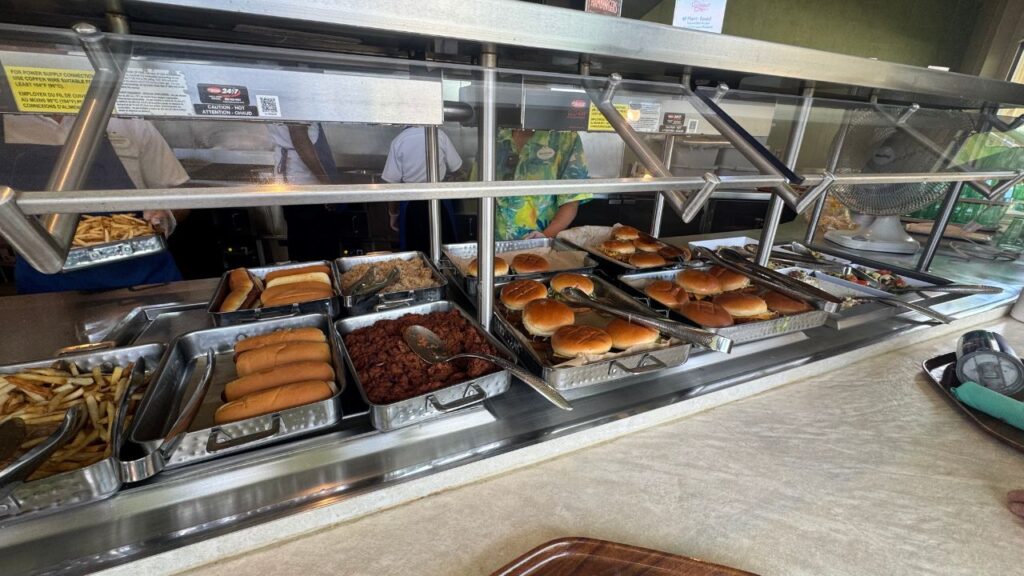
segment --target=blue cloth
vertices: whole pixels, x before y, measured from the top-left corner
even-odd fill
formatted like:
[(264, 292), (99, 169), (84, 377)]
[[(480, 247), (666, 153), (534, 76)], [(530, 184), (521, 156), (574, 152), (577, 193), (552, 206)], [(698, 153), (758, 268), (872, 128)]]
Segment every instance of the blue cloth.
[[(128, 287), (141, 284), (160, 283), (181, 280), (181, 275), (171, 255), (165, 252), (76, 271), (49, 275), (38, 272), (18, 255), (16, 259), (15, 278), (18, 292), (24, 294), (79, 290), (104, 290)], [(20, 191), (37, 191), (46, 189), (47, 182), (61, 150), (59, 146), (27, 144), (8, 144), (4, 138), (2, 117), (0, 119), (0, 183)], [(131, 189), (135, 187), (110, 143), (104, 135), (82, 189)]]
[(953, 389), (953, 393), (962, 403), (1019, 429), (1024, 430), (1024, 403), (980, 385), (974, 382), (968, 381)]

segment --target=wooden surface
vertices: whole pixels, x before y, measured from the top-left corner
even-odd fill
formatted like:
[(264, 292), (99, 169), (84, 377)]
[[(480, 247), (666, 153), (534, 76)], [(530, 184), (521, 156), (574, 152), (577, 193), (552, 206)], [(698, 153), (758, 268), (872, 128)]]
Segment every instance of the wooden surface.
[(495, 572), (492, 576), (653, 576), (671, 575), (690, 576), (735, 576), (752, 575), (752, 573), (663, 552), (601, 540), (586, 538), (562, 538), (543, 544)]

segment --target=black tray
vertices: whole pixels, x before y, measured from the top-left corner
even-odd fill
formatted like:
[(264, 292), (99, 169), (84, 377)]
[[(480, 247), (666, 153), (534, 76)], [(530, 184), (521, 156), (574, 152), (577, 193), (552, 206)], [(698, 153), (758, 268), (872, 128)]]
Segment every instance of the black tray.
[(967, 406), (958, 400), (952, 390), (961, 384), (957, 377), (955, 368), (956, 358), (956, 353), (953, 352), (928, 359), (922, 364), (925, 374), (948, 399), (954, 405), (968, 418), (986, 432), (1002, 442), (1024, 453), (1024, 432), (996, 418)]

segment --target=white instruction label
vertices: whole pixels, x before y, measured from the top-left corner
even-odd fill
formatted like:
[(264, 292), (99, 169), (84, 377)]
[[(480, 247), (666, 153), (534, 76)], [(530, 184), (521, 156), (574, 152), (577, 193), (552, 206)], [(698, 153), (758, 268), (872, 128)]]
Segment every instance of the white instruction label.
[(131, 67), (126, 71), (116, 105), (116, 114), (128, 116), (193, 116), (191, 100), (187, 92), (187, 86), (184, 74), (178, 71), (159, 69), (148, 69)]

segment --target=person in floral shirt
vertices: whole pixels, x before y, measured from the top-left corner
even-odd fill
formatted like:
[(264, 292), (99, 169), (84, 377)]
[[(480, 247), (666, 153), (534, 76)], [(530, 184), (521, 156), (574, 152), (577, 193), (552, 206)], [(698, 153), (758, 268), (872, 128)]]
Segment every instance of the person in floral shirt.
[[(504, 181), (513, 180), (542, 180), (585, 179), (589, 177), (581, 140), (577, 132), (509, 129), (500, 129), (496, 149), (496, 179)], [(580, 203), (590, 200), (591, 194), (555, 195), (525, 196), (498, 198), (496, 204), (496, 239), (501, 240), (528, 238), (553, 237), (572, 224)]]

